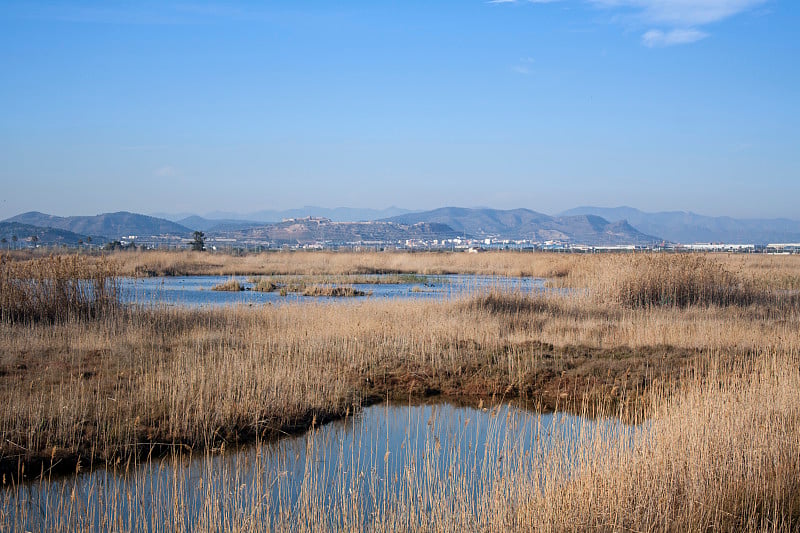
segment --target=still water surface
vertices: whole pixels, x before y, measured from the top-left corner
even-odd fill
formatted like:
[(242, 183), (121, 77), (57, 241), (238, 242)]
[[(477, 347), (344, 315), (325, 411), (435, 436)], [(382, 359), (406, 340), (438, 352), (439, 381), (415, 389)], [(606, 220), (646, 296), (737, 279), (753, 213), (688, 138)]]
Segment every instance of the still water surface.
[[(283, 295), (278, 292), (260, 292), (249, 290), (236, 292), (212, 291), (213, 287), (230, 280), (232, 276), (203, 276), (159, 277), (138, 279), (126, 278), (122, 284), (124, 302), (147, 305), (210, 306), (245, 304), (259, 304), (306, 301), (342, 301), (371, 298), (428, 299), (447, 299), (474, 292), (494, 289), (527, 293), (532, 293), (545, 290), (545, 280), (541, 278), (519, 278), (496, 276), (458, 275), (413, 276), (413, 281), (401, 283), (380, 283), (380, 275), (367, 276), (357, 276), (360, 281), (374, 279), (374, 283), (345, 283), (336, 285), (348, 285), (368, 294), (352, 298), (337, 298), (306, 296), (295, 293)], [(249, 288), (253, 286), (246, 276), (234, 276), (240, 283)], [(280, 281), (281, 276), (269, 276), (273, 280)], [(302, 279), (302, 276), (291, 276), (291, 279)]]
[(628, 442), (636, 430), (615, 421), (590, 419), (564, 414), (540, 414), (507, 404), (482, 409), (440, 403), (423, 405), (382, 404), (364, 408), (360, 413), (297, 436), (200, 457), (165, 458), (142, 465), (99, 470), (71, 478), (27, 485), (5, 493), (0, 523), (33, 530), (57, 529), (66, 516), (81, 528), (101, 528), (116, 521), (122, 529), (155, 531), (159, 522), (183, 523), (189, 528), (223, 516), (271, 521), (308, 519), (311, 508), (332, 525), (355, 507), (361, 517), (377, 516), (392, 507), (412, 505), (422, 512), (432, 512), (444, 501), (456, 501), (472, 509), (485, 504), (490, 492), (504, 477), (526, 473), (528, 483), (542, 483), (547, 471), (571, 471), (592, 454), (590, 442)]

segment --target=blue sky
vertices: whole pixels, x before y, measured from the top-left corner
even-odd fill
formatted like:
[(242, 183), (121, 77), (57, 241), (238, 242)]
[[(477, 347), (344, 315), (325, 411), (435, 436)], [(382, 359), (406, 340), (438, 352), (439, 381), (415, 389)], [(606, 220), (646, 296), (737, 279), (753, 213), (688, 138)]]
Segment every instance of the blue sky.
[(506, 208), (525, 207), (551, 214), (579, 205), (631, 205), (646, 210), (687, 210), (714, 215), (800, 218), (800, 36), (800, 4), (787, 0), (350, 1), (236, 2), (1, 2), (0, 15), (0, 219), (33, 209), (61, 215), (115, 211), (166, 212), (254, 211), (306, 205), (424, 209), (450, 205)]

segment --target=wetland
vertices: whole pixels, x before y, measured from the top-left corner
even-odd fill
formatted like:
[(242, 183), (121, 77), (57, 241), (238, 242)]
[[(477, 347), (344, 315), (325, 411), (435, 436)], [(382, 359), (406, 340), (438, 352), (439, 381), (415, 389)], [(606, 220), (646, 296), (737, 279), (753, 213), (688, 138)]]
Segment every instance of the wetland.
[[(147, 530), (254, 531), (277, 530), (426, 530), (635, 529), (796, 530), (800, 521), (800, 314), (796, 293), (800, 264), (795, 257), (668, 255), (450, 254), (268, 254), (240, 258), (198, 254), (117, 254), (107, 257), (3, 256), (0, 385), (5, 406), (0, 421), (3, 484), (0, 529), (17, 530), (34, 520), (56, 530)], [(447, 287), (446, 297), (356, 297), (332, 300), (286, 295), (280, 305), (127, 305), (125, 283), (181, 284), (178, 274), (211, 276), (197, 293), (219, 294), (210, 288), (235, 276), (244, 284), (292, 276), (339, 276), (334, 284), (356, 286), (353, 276), (416, 276), (405, 281)], [(488, 427), (496, 460), (479, 464), (458, 450), (451, 468), (438, 460), (467, 436), (486, 449), (478, 426)], [(366, 466), (359, 485), (354, 469), (330, 455), (335, 449)], [(172, 273), (165, 279), (124, 280), (144, 265), (148, 271)], [(395, 439), (395, 428), (418, 429), (419, 441)], [(607, 424), (634, 433), (608, 438)], [(566, 430), (575, 426), (587, 427), (585, 441)], [(510, 281), (478, 286), (482, 275)], [(459, 291), (447, 279), (471, 279)], [(373, 283), (374, 289), (397, 287), (403, 283)], [(497, 457), (516, 468), (497, 468)], [(470, 433), (458, 434), (468, 417)], [(282, 498), (275, 499), (271, 488), (280, 486)]]

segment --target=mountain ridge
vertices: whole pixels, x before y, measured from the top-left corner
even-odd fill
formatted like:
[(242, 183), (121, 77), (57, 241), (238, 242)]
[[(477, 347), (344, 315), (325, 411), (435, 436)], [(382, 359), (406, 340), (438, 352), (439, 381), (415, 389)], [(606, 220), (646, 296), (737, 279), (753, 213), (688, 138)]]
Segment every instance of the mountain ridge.
[(624, 220), (642, 232), (656, 234), (669, 241), (683, 243), (706, 242), (722, 242), (732, 244), (764, 244), (780, 242), (800, 242), (800, 221), (783, 218), (766, 219), (762, 218), (746, 219), (739, 219), (727, 216), (712, 217), (687, 211), (678, 211), (646, 212), (629, 206), (609, 207), (581, 206), (559, 213), (563, 216), (590, 215), (600, 216), (612, 222)]
[[(77, 235), (49, 235), (56, 242), (74, 242), (90, 236), (97, 242), (104, 240), (124, 239), (131, 235), (140, 237), (165, 236), (186, 239), (195, 229), (216, 236), (275, 235), (280, 241), (293, 242), (292, 235), (282, 233), (281, 224), (295, 225), (296, 233), (310, 240), (315, 233), (320, 240), (327, 240), (336, 236), (351, 240), (364, 233), (368, 240), (376, 240), (382, 232), (388, 241), (402, 239), (401, 231), (408, 231), (407, 238), (414, 239), (421, 235), (440, 239), (457, 237), (479, 239), (491, 238), (540, 242), (555, 241), (572, 244), (601, 245), (680, 243), (721, 242), (732, 244), (762, 244), (786, 242), (800, 242), (800, 221), (781, 218), (771, 219), (737, 219), (730, 217), (710, 217), (686, 211), (645, 212), (629, 206), (603, 207), (581, 206), (553, 216), (525, 208), (505, 210), (448, 206), (426, 211), (409, 211), (390, 217), (368, 221), (336, 221), (323, 216), (288, 217), (279, 222), (263, 222), (241, 219), (208, 219), (194, 215), (175, 221), (124, 211), (88, 216), (61, 217), (35, 211), (19, 214), (4, 221), (71, 232)], [(301, 232), (296, 223), (305, 219), (326, 220), (330, 223), (311, 225)], [(393, 222), (397, 227), (374, 225), (379, 222)], [(305, 211), (299, 209), (282, 211), (286, 214)], [(415, 224), (427, 224), (424, 229), (414, 228)], [(341, 213), (350, 208), (336, 208)], [(354, 224), (349, 229), (343, 224)]]
[(170, 234), (188, 237), (193, 232), (189, 228), (168, 220), (125, 211), (110, 213), (103, 213), (92, 216), (78, 216), (60, 217), (36, 211), (30, 211), (7, 219), (2, 222), (16, 222), (44, 228), (53, 228), (91, 236), (95, 238), (112, 239), (123, 238), (129, 235), (155, 235)]
[(446, 207), (424, 212), (412, 213), (384, 220), (409, 224), (422, 222), (446, 224), (455, 230), (477, 238), (500, 238), (537, 241), (563, 241), (575, 244), (598, 245), (641, 244), (652, 244), (662, 241), (660, 237), (644, 234), (629, 224), (620, 222), (612, 223), (598, 216), (590, 215), (581, 215), (562, 217), (555, 217), (527, 209), (500, 210), (484, 208), (468, 208)]
[[(76, 245), (90, 242), (90, 236), (79, 234), (66, 230), (55, 228), (41, 227), (14, 221), (0, 221), (0, 239), (5, 239), (6, 242), (2, 244), (2, 249), (7, 249), (11, 247), (19, 245), (20, 241), (31, 243), (31, 237), (36, 236), (38, 245), (54, 245), (61, 244)], [(15, 243), (13, 239), (16, 235), (18, 241)]]

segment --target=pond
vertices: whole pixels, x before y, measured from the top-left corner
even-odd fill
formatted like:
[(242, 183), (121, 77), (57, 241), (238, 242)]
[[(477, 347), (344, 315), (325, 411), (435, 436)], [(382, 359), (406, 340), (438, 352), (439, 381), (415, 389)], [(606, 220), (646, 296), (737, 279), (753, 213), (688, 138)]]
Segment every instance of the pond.
[[(122, 284), (122, 298), (125, 303), (133, 303), (142, 305), (213, 306), (243, 304), (259, 304), (306, 301), (338, 301), (369, 298), (430, 299), (447, 299), (479, 291), (497, 290), (532, 293), (546, 290), (544, 278), (467, 275), (360, 275), (356, 276), (338, 276), (326, 278), (317, 276), (273, 276), (262, 277), (291, 290), (281, 291), (279, 287), (271, 292), (260, 292), (254, 289), (259, 277), (237, 276), (193, 276), (145, 278), (141, 279), (125, 278)], [(360, 291), (363, 295), (352, 297), (304, 296), (302, 287), (348, 286)], [(234, 279), (246, 289), (242, 291), (218, 291), (213, 288)], [(291, 292), (299, 287), (299, 292)]]
[(303, 435), (192, 458), (175, 456), (134, 466), (121, 465), (51, 482), (36, 482), (0, 492), (0, 530), (99, 530), (150, 531), (203, 528), (262, 529), (303, 526), (310, 529), (369, 529), (369, 523), (402, 513), (395, 520), (431, 519), (444, 512), (480, 512), (504, 491), (515, 490), (521, 484), (534, 490), (552, 476), (563, 477), (591, 462), (600, 442), (612, 446), (626, 446), (638, 430), (611, 420), (594, 420), (566, 414), (539, 414), (506, 403), (484, 409), (442, 403), (417, 405), (384, 404), (367, 407), (355, 415), (323, 426)]

